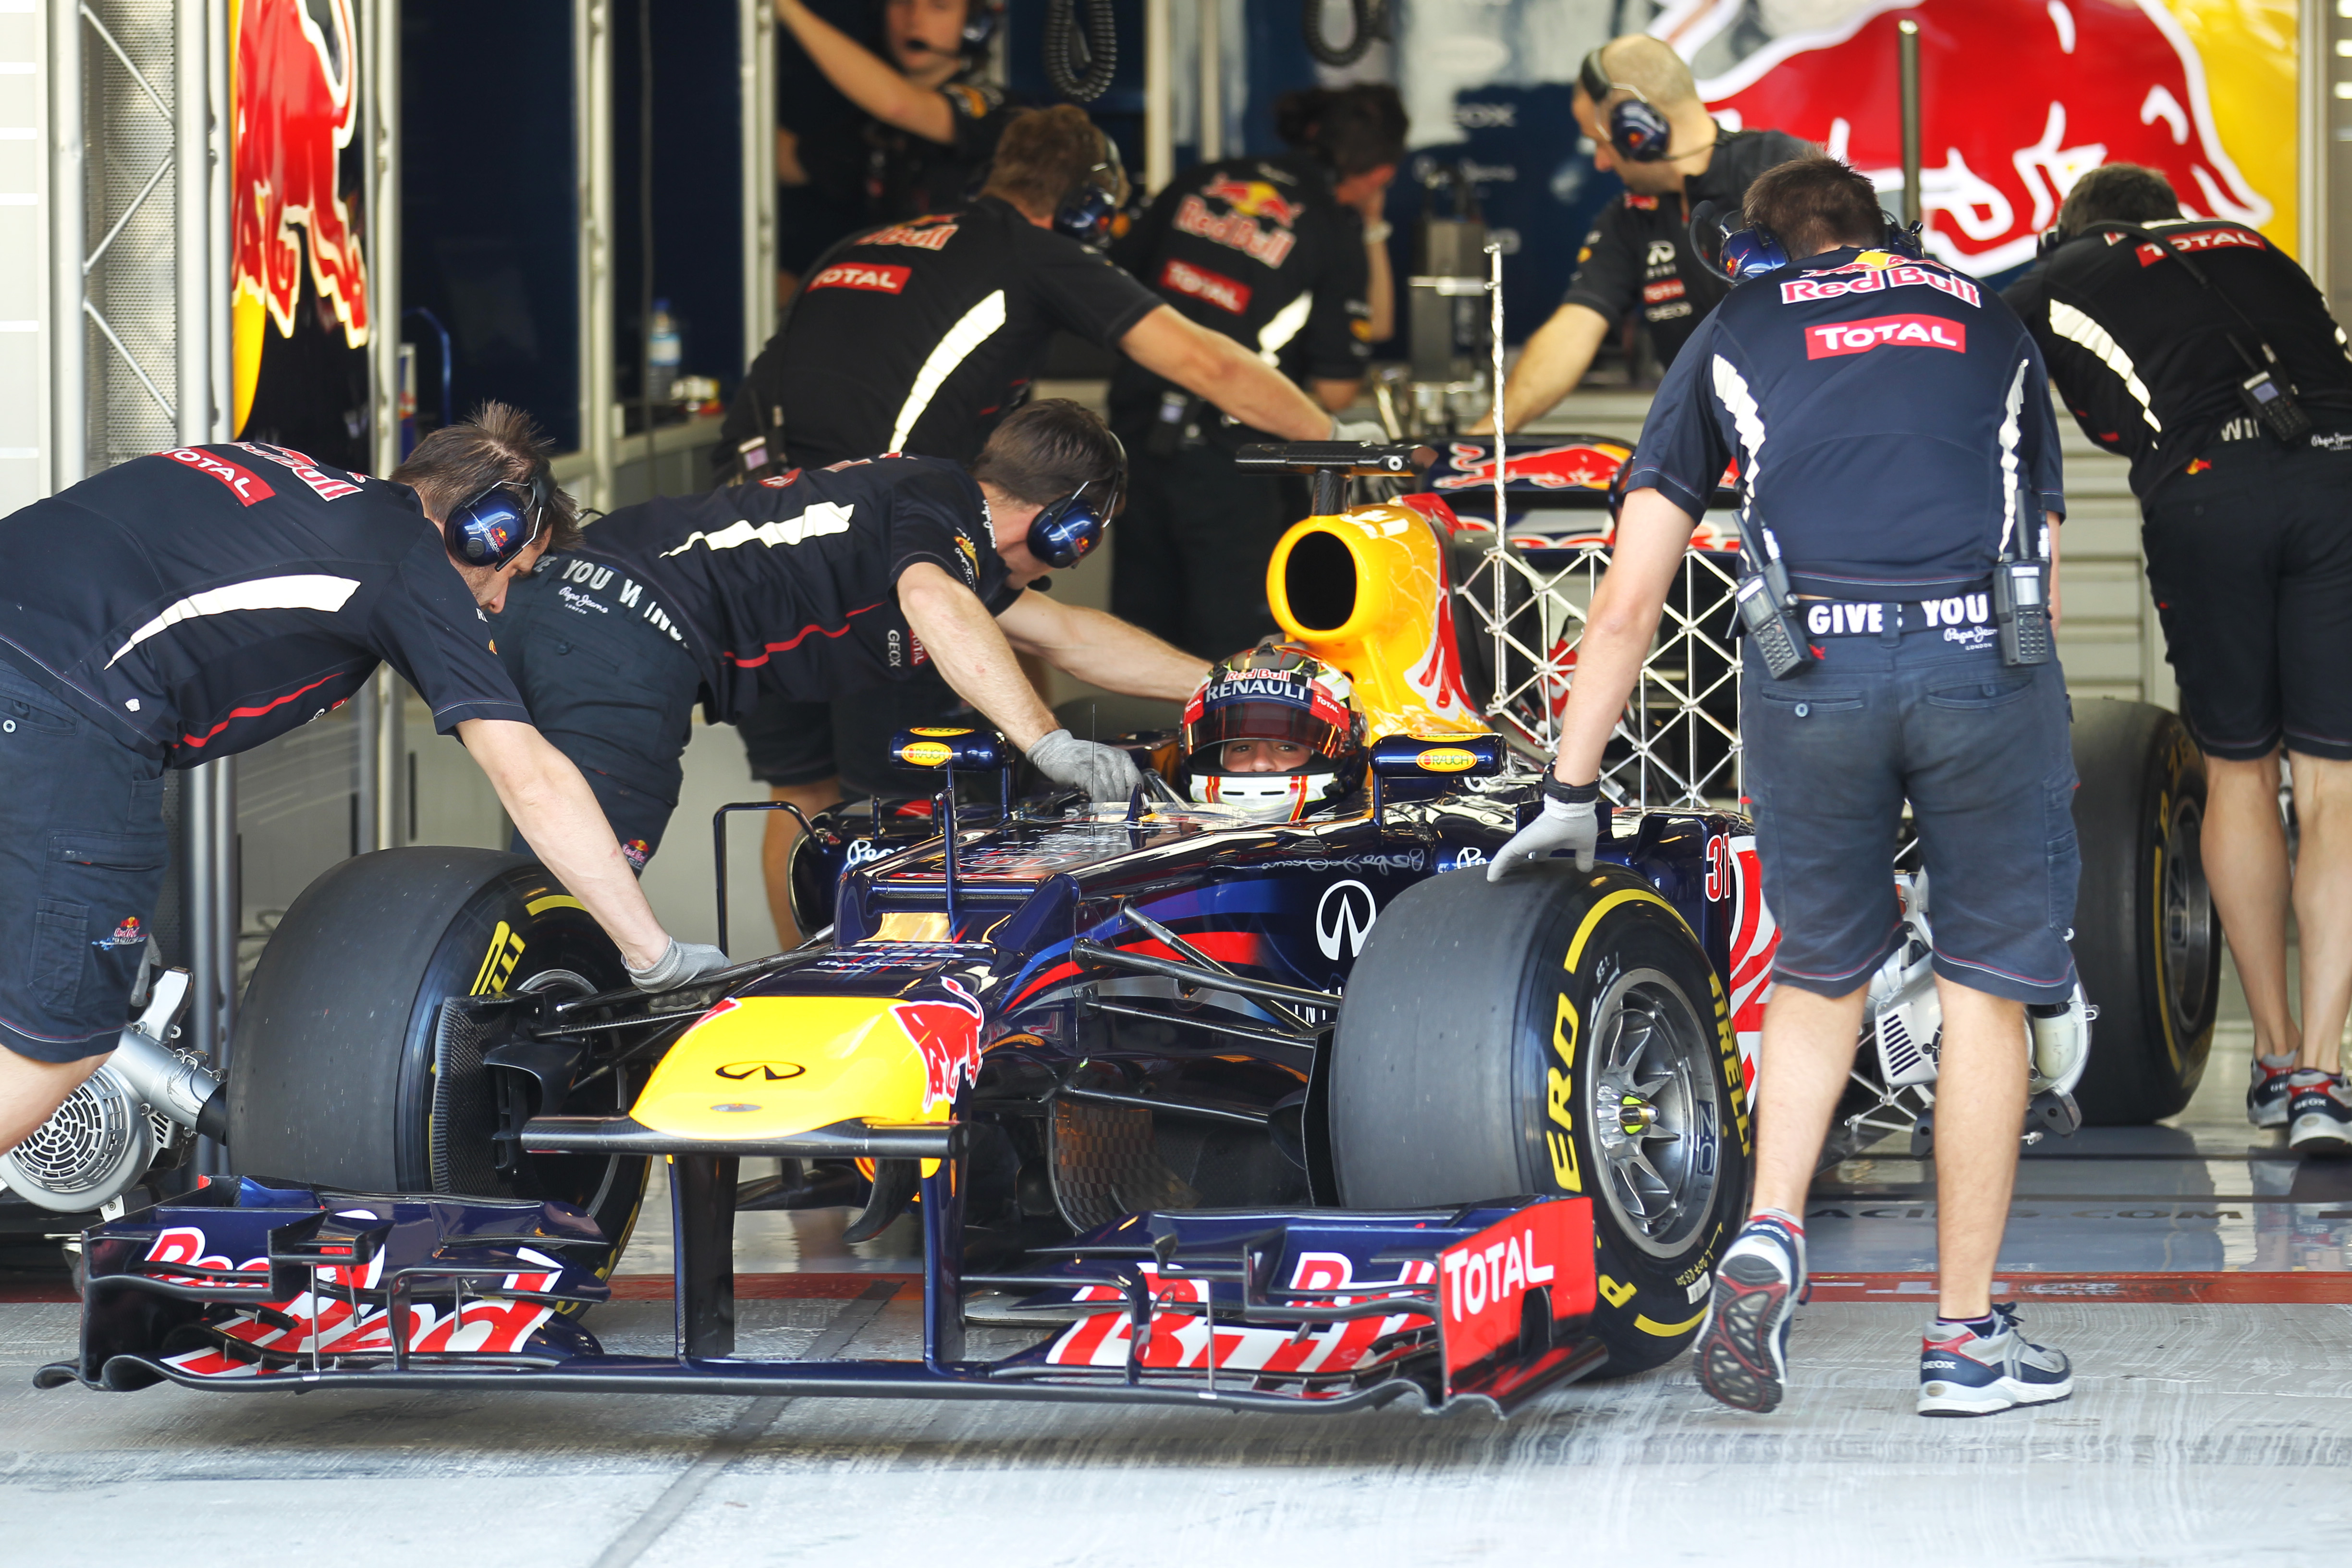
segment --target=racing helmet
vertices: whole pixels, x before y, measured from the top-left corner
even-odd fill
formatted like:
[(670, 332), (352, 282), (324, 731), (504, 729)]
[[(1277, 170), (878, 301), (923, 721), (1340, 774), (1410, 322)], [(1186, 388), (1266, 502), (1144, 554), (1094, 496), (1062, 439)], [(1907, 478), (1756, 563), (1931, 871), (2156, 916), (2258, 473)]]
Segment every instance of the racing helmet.
[(1179, 739), (1180, 755), (1193, 801), (1237, 807), (1265, 820), (1293, 820), (1353, 787), (1361, 773), (1365, 720), (1352, 700), (1352, 684), (1346, 673), (1298, 647), (1269, 637), (1252, 648), (1217, 662), (1184, 710)]

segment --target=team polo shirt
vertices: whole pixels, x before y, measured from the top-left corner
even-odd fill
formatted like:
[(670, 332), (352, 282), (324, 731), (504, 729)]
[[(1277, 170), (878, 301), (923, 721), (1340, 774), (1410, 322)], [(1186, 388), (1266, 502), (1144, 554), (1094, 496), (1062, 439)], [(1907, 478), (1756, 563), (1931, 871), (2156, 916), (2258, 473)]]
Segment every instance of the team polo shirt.
[[(1199, 166), (1179, 176), (1163, 190), (1134, 230), (1112, 247), (1111, 257), (1189, 321), (1244, 343), (1295, 380), (1352, 380), (1361, 375), (1370, 355), (1369, 266), (1360, 216), (1337, 200), (1328, 174), (1311, 157), (1238, 158)], [(1109, 398), (1115, 418), (1122, 423), (1155, 409), (1171, 384), (1126, 359), (1113, 374)], [(1265, 439), (1247, 431), (1235, 440)]]
[(1799, 592), (1844, 598), (1902, 601), (1940, 596), (1981, 584), (2028, 503), (2063, 514), (2061, 453), (2042, 361), (2029, 333), (2002, 300), (1940, 264), (1847, 247), (1738, 284), (1694, 335), (1658, 390), (1629, 474), (1628, 489), (1654, 488), (1696, 517), (1728, 461), (1738, 461), (1743, 538), (1755, 542), (1759, 523), (1772, 532)]
[(974, 593), (992, 615), (1007, 609), (1023, 591), (994, 548), (982, 491), (961, 468), (935, 460), (894, 455), (782, 475), (694, 496), (666, 497), (622, 509), (592, 525), (581, 553), (542, 567), (564, 574), (606, 571), (624, 574), (621, 585), (598, 584), (622, 605), (687, 648), (703, 667), (713, 721), (739, 722), (756, 704), (763, 687), (793, 700), (819, 700), (913, 675), (931, 660), (898, 607), (895, 584), (917, 562), (932, 563)]
[(1056, 329), (1109, 348), (1162, 301), (1099, 253), (1066, 236), (1034, 226), (1007, 202), (988, 196), (960, 212), (921, 217), (855, 235), (819, 258), (791, 307), (789, 319), (755, 361), (722, 428), (724, 452), (761, 433), (799, 464), (824, 465), (884, 451), (915, 452), (963, 463), (974, 458), (999, 421), (1025, 398)]
[(2130, 458), (2132, 488), (2142, 498), (2217, 439), (2263, 436), (2239, 395), (2239, 384), (2251, 372), (2232, 339), (2259, 364), (2264, 341), (2279, 357), (2282, 375), (2322, 431), (2352, 428), (2352, 358), (2323, 297), (2300, 268), (2251, 226), (2221, 220), (2178, 218), (2138, 225), (2167, 246), (2184, 249), (2214, 287), (2200, 287), (2188, 267), (2153, 244), (2109, 230), (2070, 240), (2004, 294), (2042, 348), (2053, 378), (2084, 433), (2098, 446)]
[(1623, 192), (1604, 205), (1580, 247), (1578, 269), (1561, 302), (1580, 304), (1601, 315), (1613, 330), (1628, 312), (1638, 310), (1662, 364), (1671, 367), (1699, 323), (1725, 295), (1729, 286), (1700, 261), (1688, 242), (1689, 209), (1709, 199), (1735, 224), (1748, 184), (1766, 169), (1815, 152), (1810, 143), (1776, 131), (1719, 131), (1706, 172), (1685, 182), (1685, 194), (1654, 195)]
[(131, 460), (0, 519), (0, 657), (144, 752), (182, 767), (250, 749), (323, 714), (360, 689), (380, 662), (388, 663), (425, 698), (443, 732), (467, 719), (529, 720), (494, 651), (491, 628), (410, 489), (317, 464), (298, 451), (257, 441), (174, 450)]

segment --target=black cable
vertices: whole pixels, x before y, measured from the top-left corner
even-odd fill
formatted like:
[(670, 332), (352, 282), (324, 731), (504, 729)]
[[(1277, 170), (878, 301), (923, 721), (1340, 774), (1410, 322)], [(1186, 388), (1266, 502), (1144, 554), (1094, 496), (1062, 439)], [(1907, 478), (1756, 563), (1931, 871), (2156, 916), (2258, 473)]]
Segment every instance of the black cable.
[(1388, 0), (1349, 0), (1353, 26), (1350, 39), (1345, 46), (1334, 46), (1324, 37), (1322, 26), (1324, 0), (1302, 0), (1303, 39), (1309, 53), (1318, 62), (1329, 67), (1342, 67), (1354, 64), (1364, 56), (1374, 40), (1390, 37), (1390, 18)]
[(1081, 0), (1049, 0), (1044, 36), (1044, 62), (1049, 83), (1064, 97), (1081, 103), (1093, 101), (1110, 87), (1117, 68), (1118, 46), (1116, 22), (1110, 0), (1084, 0), (1087, 19), (1082, 37), (1076, 13)]
[(638, 0), (639, 87), (639, 219), (641, 230), (640, 347), (641, 351), (640, 404), (646, 445), (649, 493), (659, 495), (658, 470), (655, 442), (652, 334), (655, 267), (654, 180), (653, 167), (655, 126), (653, 107), (652, 0)]

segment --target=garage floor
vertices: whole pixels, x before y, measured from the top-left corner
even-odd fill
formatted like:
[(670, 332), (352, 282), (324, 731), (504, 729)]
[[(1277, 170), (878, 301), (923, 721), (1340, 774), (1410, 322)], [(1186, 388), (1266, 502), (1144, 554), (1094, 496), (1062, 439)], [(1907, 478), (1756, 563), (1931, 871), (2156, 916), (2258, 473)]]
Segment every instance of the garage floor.
[[(1769, 1419), (1726, 1412), (1691, 1386), (1686, 1367), (1559, 1392), (1508, 1423), (1389, 1411), (1333, 1421), (1073, 1408), (608, 1397), (33, 1393), (29, 1371), (68, 1352), (75, 1310), (61, 1303), (0, 1304), (0, 1534), (9, 1563), (82, 1562), (97, 1538), (179, 1551), (229, 1542), (371, 1563), (457, 1552), (465, 1560), (632, 1565), (856, 1561), (1044, 1565), (1205, 1553), (1237, 1562), (1445, 1563), (1533, 1549), (1556, 1561), (1814, 1563), (1852, 1553), (1923, 1564), (2305, 1563), (2352, 1546), (2352, 1504), (2335, 1501), (2352, 1458), (2352, 1291), (2343, 1290), (2352, 1167), (2300, 1165), (2244, 1127), (2238, 1107), (2247, 1036), (2227, 1021), (2201, 1094), (2176, 1128), (2086, 1134), (2030, 1159), (2002, 1268), (2038, 1335), (2070, 1351), (2081, 1370), (2072, 1403), (1984, 1422), (1926, 1423), (1909, 1413), (1932, 1243), (1931, 1173), (1902, 1157), (1852, 1162), (1823, 1180), (1811, 1220), (1824, 1289), (1796, 1329), (1791, 1401)], [(817, 1356), (908, 1353), (918, 1342), (911, 1236), (845, 1247), (837, 1215), (744, 1215), (739, 1266), (769, 1290), (741, 1304), (746, 1353)], [(639, 1299), (599, 1309), (592, 1324), (615, 1348), (666, 1349), (669, 1304)], [(623, 1273), (664, 1269), (661, 1227), (646, 1226)]]

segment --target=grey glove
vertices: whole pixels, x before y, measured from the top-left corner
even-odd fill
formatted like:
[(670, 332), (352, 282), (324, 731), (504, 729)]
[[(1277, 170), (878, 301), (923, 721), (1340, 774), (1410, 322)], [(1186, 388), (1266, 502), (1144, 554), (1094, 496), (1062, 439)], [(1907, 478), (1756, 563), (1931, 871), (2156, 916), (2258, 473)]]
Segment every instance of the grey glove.
[(1335, 417), (1330, 440), (1345, 442), (1355, 442), (1383, 446), (1392, 444), (1385, 427), (1376, 420), (1342, 421)]
[(1081, 787), (1097, 803), (1126, 802), (1143, 781), (1140, 772), (1124, 750), (1075, 738), (1066, 729), (1051, 731), (1027, 749), (1027, 755), (1041, 772), (1060, 785)]
[(1591, 871), (1598, 840), (1598, 801), (1570, 803), (1546, 796), (1541, 815), (1510, 839), (1496, 855), (1487, 870), (1487, 881), (1496, 882), (1525, 861), (1547, 857), (1559, 848), (1572, 849), (1579, 872)]
[(681, 943), (673, 937), (660, 958), (647, 970), (628, 969), (631, 983), (639, 989), (650, 993), (677, 988), (700, 976), (730, 967), (731, 961), (720, 949), (713, 945)]

